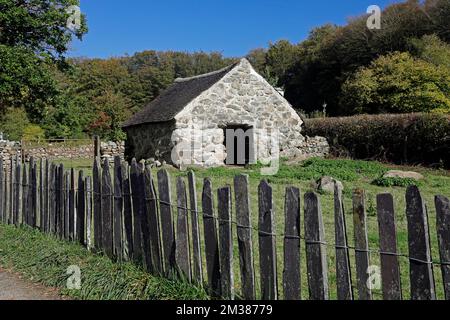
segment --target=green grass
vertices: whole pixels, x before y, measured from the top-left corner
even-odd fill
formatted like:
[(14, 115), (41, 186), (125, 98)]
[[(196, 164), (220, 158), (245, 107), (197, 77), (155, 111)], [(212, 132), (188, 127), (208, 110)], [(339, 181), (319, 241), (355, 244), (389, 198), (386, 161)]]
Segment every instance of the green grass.
[[(0, 224), (0, 265), (6, 268), (11, 269), (24, 275), (27, 280), (41, 283), (47, 286), (58, 288), (63, 295), (76, 299), (103, 300), (149, 300), (153, 299), (162, 300), (207, 299), (207, 294), (202, 290), (184, 282), (165, 279), (152, 276), (131, 263), (115, 263), (103, 255), (91, 253), (81, 246), (56, 239), (52, 236), (46, 235), (27, 227), (18, 228)], [(67, 268), (73, 265), (79, 266), (81, 270), (81, 290), (67, 290)]]

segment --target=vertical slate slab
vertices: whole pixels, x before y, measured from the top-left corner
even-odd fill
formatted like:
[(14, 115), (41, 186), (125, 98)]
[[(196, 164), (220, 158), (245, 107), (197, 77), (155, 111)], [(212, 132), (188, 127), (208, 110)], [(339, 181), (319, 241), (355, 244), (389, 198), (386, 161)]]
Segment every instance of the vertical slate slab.
[(142, 263), (142, 250), (141, 227), (141, 216), (141, 204), (140, 191), (141, 193), (140, 184), (140, 176), (142, 173), (136, 160), (137, 159), (133, 159), (131, 165), (130, 179), (133, 209), (133, 260), (137, 263)]
[(380, 245), (380, 255), (382, 280), (383, 298), (385, 300), (402, 300), (401, 282), (399, 262), (397, 256), (390, 253), (397, 253), (397, 237), (393, 198), (391, 194), (381, 194), (377, 196), (377, 213), (379, 229)]
[(109, 167), (109, 163), (107, 159), (105, 159), (102, 169), (102, 194), (101, 198), (102, 220), (102, 239), (103, 249), (105, 253), (108, 257), (113, 258), (113, 226), (112, 207), (113, 203), (112, 198), (113, 198), (112, 193), (113, 192), (112, 185), (111, 177)]
[[(30, 161), (28, 165), (28, 191), (27, 195), (28, 197), (26, 210), (25, 207), (28, 223), (29, 226), (33, 227), (33, 223), (34, 219), (33, 214), (33, 184), (32, 186), (33, 180), (33, 168), (34, 162), (33, 158), (30, 158)], [(25, 162), (24, 164), (24, 168), (26, 166)]]
[(86, 206), (86, 239), (85, 244), (88, 250), (91, 250), (92, 246), (92, 215), (93, 217), (92, 209), (93, 211), (92, 202), (92, 185), (91, 176), (90, 178), (89, 176), (85, 178), (85, 192), (86, 198), (85, 202)]
[(305, 237), (307, 265), (307, 270), (310, 300), (329, 300), (328, 271), (324, 230), (323, 220), (319, 198), (314, 192), (305, 193), (304, 209), (305, 213)]
[(30, 193), (31, 201), (31, 219), (32, 227), (34, 228), (38, 227), (38, 201), (39, 197), (38, 188), (38, 175), (37, 162), (32, 158), (30, 161), (31, 186), (31, 195)]
[(50, 186), (49, 203), (49, 232), (53, 234), (55, 234), (56, 230), (56, 192), (56, 166), (52, 163), (50, 168), (49, 179)]
[(0, 158), (0, 223), (5, 223), (4, 205), (5, 199), (5, 190), (4, 188), (5, 184), (5, 180), (3, 162), (3, 158)]
[(44, 215), (45, 233), (49, 233), (50, 214), (49, 197), (51, 185), (49, 178), (50, 170), (50, 163), (47, 158), (45, 162), (44, 183), (44, 193), (43, 198), (44, 200), (43, 205), (44, 211)]
[(58, 189), (59, 197), (58, 206), (59, 204), (58, 212), (59, 230), (58, 228), (60, 238), (63, 238), (64, 234), (64, 223), (65, 219), (64, 214), (64, 192), (65, 188), (64, 173), (64, 168), (63, 164), (60, 164), (58, 171)]
[(143, 262), (147, 272), (154, 274), (154, 267), (152, 261), (151, 249), (150, 242), (150, 225), (148, 213), (149, 213), (148, 206), (145, 189), (146, 189), (146, 174), (145, 170), (139, 174), (139, 185), (138, 189), (139, 193), (140, 203), (141, 204), (139, 218), (140, 216), (140, 234), (142, 242), (142, 250)]
[(182, 277), (190, 282), (191, 280), (190, 256), (189, 235), (188, 215), (187, 208), (187, 201), (186, 186), (183, 178), (179, 177), (177, 180), (176, 188), (177, 194), (177, 231), (176, 244), (175, 246), (176, 250), (176, 254), (175, 256), (176, 260), (177, 270), (181, 273)]
[[(22, 164), (18, 161), (16, 168), (15, 178), (16, 180), (15, 194), (14, 217), (14, 221), (16, 226), (23, 224), (30, 225), (28, 214), (28, 197), (29, 183), (28, 179), (29, 177), (26, 164), (24, 164), (23, 169), (23, 175), (22, 172)], [(19, 182), (22, 181), (22, 183)]]
[(276, 244), (274, 232), (274, 212), (271, 186), (265, 180), (260, 183), (258, 192), (259, 204), (259, 245), (261, 288), (261, 295), (263, 300), (276, 300), (278, 295), (277, 288), (277, 274), (276, 251)]
[(46, 221), (44, 215), (44, 183), (45, 165), (44, 161), (41, 157), (39, 164), (39, 216), (39, 227), (41, 231), (41, 232), (45, 232), (45, 223)]
[(133, 228), (132, 205), (131, 200), (130, 177), (128, 163), (124, 162), (122, 164), (122, 181), (123, 213), (123, 254), (124, 260), (128, 261), (131, 260), (133, 251)]
[(8, 212), (9, 218), (9, 223), (11, 224), (15, 224), (14, 215), (15, 198), (16, 180), (15, 182), (16, 174), (16, 167), (15, 162), (13, 157), (11, 157), (10, 164), (10, 175), (9, 184), (10, 182), (9, 191), (9, 204), (10, 204)]
[(93, 213), (94, 235), (94, 248), (99, 251), (102, 249), (102, 221), (101, 198), (101, 174), (100, 161), (98, 157), (94, 160), (93, 169)]
[(145, 170), (144, 193), (146, 206), (145, 207), (145, 216), (148, 222), (149, 239), (150, 245), (151, 259), (154, 271), (157, 275), (162, 275), (164, 271), (162, 256), (161, 239), (160, 225), (158, 211), (158, 206), (153, 176), (150, 166), (147, 166)]
[(114, 253), (115, 257), (120, 261), (124, 260), (123, 259), (122, 234), (122, 217), (123, 207), (122, 186), (123, 182), (122, 169), (122, 165), (120, 157), (116, 156), (114, 159), (114, 194), (113, 231)]
[[(16, 226), (18, 226), (23, 223), (22, 214), (22, 208), (26, 208), (27, 207), (22, 207), (22, 188), (26, 188), (20, 184), (22, 172), (22, 163), (18, 162), (17, 161), (16, 168), (16, 179), (14, 179), (18, 182), (16, 183), (14, 199), (15, 199), (14, 210), (14, 222)], [(24, 167), (26, 166), (24, 163)]]
[(69, 201), (69, 239), (72, 241), (76, 240), (76, 226), (75, 228), (76, 223), (75, 206), (76, 202), (75, 191), (76, 187), (75, 182), (75, 172), (73, 168), (70, 171), (70, 180)]
[(70, 198), (69, 194), (70, 190), (70, 183), (71, 181), (70, 172), (65, 172), (64, 175), (64, 179), (65, 183), (64, 188), (64, 201), (63, 199), (64, 207), (64, 236), (66, 240), (70, 240)]
[(86, 242), (85, 238), (86, 230), (86, 197), (84, 173), (81, 169), (78, 174), (77, 202), (76, 213), (76, 238), (78, 242), (83, 246)]
[(220, 297), (221, 293), (221, 282), (219, 252), (216, 227), (214, 213), (214, 202), (212, 190), (212, 184), (210, 179), (206, 178), (204, 181), (202, 196), (203, 219), (205, 252), (208, 281), (208, 288), (212, 297)]
[(353, 300), (353, 290), (351, 282), (351, 269), (350, 264), (348, 244), (344, 205), (342, 198), (342, 188), (337, 184), (335, 184), (334, 195), (335, 230), (336, 254), (336, 270), (337, 296), (338, 300)]
[(240, 269), (242, 288), (242, 295), (245, 300), (255, 300), (256, 298), (255, 286), (254, 265), (252, 239), (252, 231), (250, 213), (250, 205), (248, 185), (249, 185), (248, 179), (249, 181), (248, 175), (237, 175), (234, 180), (235, 199), (236, 207), (237, 233), (239, 252)]
[(220, 261), (221, 279), (221, 294), (223, 298), (230, 300), (234, 299), (234, 287), (233, 264), (233, 252), (232, 223), (231, 213), (232, 209), (231, 198), (231, 187), (227, 186), (218, 190), (218, 204), (219, 226)]
[(354, 226), (355, 252), (356, 270), (358, 294), (359, 300), (372, 300), (372, 295), (371, 290), (367, 284), (369, 278), (368, 269), (370, 265), (369, 258), (367, 228), (366, 223), (365, 200), (365, 194), (363, 190), (355, 190), (353, 194), (353, 216)]
[(408, 223), (408, 236), (410, 264), (410, 274), (411, 296), (412, 300), (435, 300), (436, 298), (434, 283), (434, 278), (431, 252), (427, 208), (417, 186), (411, 186), (407, 188), (406, 197), (406, 212)]
[[(450, 262), (450, 203), (449, 199), (443, 196), (435, 196), (435, 205), (437, 216), (437, 231), (440, 253), (440, 260), (444, 262)], [(444, 288), (446, 300), (450, 300), (450, 265), (445, 263), (441, 265)]]
[(198, 221), (198, 211), (196, 187), (196, 182), (195, 175), (193, 171), (189, 171), (188, 176), (189, 193), (190, 209), (191, 222), (192, 240), (193, 264), (192, 271), (192, 275), (193, 279), (197, 284), (201, 284), (203, 281), (203, 277), (202, 258), (201, 254), (200, 233)]
[(161, 223), (162, 235), (162, 242), (164, 250), (165, 271), (167, 275), (171, 275), (175, 271), (176, 267), (175, 258), (175, 242), (173, 222), (172, 216), (171, 201), (171, 197), (170, 180), (168, 172), (165, 170), (160, 170), (157, 174), (158, 182), (158, 186), (160, 206)]
[(283, 280), (284, 300), (301, 300), (301, 286), (300, 263), (300, 192), (299, 188), (289, 187), (286, 188), (285, 203), (285, 226), (284, 249), (284, 263)]

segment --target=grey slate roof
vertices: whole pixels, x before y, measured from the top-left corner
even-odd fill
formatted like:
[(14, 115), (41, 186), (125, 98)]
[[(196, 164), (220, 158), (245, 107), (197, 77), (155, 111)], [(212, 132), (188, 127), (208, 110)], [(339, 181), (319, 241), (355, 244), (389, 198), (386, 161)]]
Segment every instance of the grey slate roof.
[(140, 111), (135, 114), (129, 119), (123, 123), (122, 127), (125, 128), (148, 123), (166, 122), (174, 119), (176, 115), (182, 111), (189, 103), (220, 80), (237, 65), (233, 64), (223, 69), (210, 73), (189, 78), (177, 79), (174, 83)]

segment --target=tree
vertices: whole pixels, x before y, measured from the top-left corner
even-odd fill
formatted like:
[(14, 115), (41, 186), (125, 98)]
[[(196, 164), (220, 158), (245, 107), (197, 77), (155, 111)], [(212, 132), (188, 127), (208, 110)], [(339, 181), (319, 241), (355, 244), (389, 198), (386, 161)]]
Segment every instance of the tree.
[(380, 57), (371, 63), (370, 66), (361, 68), (355, 75), (347, 80), (343, 86), (341, 103), (346, 106), (349, 113), (395, 113), (426, 112), (438, 110), (450, 113), (450, 69), (437, 66), (433, 64), (413, 57), (408, 53), (397, 52)]
[(69, 44), (74, 36), (81, 39), (83, 35), (87, 31), (85, 17), (81, 14), (79, 28), (73, 30), (69, 29), (67, 23), (71, 18), (71, 13), (67, 11), (71, 6), (80, 4), (78, 0), (0, 0), (0, 112), (4, 112), (10, 107), (25, 107), (29, 118), (34, 122), (41, 121), (46, 112), (48, 105), (52, 104), (58, 93), (50, 71), (55, 63), (62, 71), (67, 68), (64, 56), (68, 49)]
[(6, 139), (13, 141), (20, 141), (23, 135), (25, 129), (30, 123), (27, 117), (26, 112), (23, 108), (9, 108), (1, 118), (0, 125), (0, 131), (4, 133)]

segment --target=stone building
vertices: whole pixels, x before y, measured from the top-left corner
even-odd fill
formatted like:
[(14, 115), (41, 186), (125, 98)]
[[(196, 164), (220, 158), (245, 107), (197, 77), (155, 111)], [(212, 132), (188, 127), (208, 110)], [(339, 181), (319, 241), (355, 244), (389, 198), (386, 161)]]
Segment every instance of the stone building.
[(178, 79), (157, 98), (123, 124), (127, 137), (125, 154), (127, 159), (134, 157), (139, 160), (152, 158), (179, 166), (186, 165), (196, 165), (212, 167), (227, 164), (239, 164), (269, 161), (275, 157), (290, 158), (314, 156), (324, 156), (328, 151), (328, 145), (325, 139), (320, 137), (312, 138), (303, 137), (301, 133), (303, 121), (282, 95), (257, 73), (245, 58), (237, 63), (218, 71), (190, 78)]

